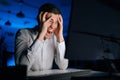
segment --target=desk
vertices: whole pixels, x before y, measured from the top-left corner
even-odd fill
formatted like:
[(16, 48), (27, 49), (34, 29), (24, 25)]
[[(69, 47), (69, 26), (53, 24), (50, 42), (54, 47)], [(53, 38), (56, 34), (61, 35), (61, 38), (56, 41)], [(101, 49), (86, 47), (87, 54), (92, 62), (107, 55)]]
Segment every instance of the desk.
[(96, 73), (101, 73), (102, 75), (102, 72), (100, 72), (89, 70), (74, 69), (61, 70), (57, 69), (54, 69), (50, 70), (40, 71), (36, 71), (30, 72), (32, 71), (27, 72), (27, 80), (71, 80), (71, 77), (74, 76), (84, 76)]

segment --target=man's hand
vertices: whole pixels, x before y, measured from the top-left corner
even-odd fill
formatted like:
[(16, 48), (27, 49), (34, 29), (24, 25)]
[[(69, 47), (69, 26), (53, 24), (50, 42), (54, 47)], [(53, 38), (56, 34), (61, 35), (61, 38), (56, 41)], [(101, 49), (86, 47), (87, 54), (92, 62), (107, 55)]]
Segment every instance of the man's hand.
[(40, 18), (40, 20), (42, 24), (40, 27), (42, 27), (42, 31), (39, 33), (39, 35), (38, 39), (42, 41), (42, 39), (43, 41), (47, 32), (48, 27), (51, 25), (50, 19), (51, 21), (52, 17), (52, 16), (48, 19), (46, 21), (46, 16), (48, 13), (49, 12), (45, 12), (43, 15), (42, 11), (39, 16)]
[(63, 41), (64, 41), (63, 34), (63, 20), (61, 15), (59, 13), (58, 18), (58, 26), (56, 30), (55, 29), (55, 34), (57, 38), (57, 40), (59, 43)]

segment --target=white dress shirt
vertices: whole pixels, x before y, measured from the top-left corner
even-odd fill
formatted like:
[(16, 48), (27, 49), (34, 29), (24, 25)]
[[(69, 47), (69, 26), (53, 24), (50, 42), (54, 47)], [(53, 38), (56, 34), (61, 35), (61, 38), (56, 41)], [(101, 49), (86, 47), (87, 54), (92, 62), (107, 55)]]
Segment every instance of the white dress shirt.
[(30, 70), (44, 70), (51, 69), (53, 64), (53, 62), (54, 58), (56, 63), (60, 69), (66, 69), (68, 66), (68, 59), (66, 59), (64, 58), (65, 54), (65, 43), (64, 41), (60, 43), (57, 42), (56, 37), (54, 34), (50, 39), (47, 39), (43, 41), (38, 40), (37, 38), (38, 32), (33, 29), (22, 29), (18, 31), (16, 35), (15, 46), (15, 61), (17, 65), (27, 65), (28, 72)]

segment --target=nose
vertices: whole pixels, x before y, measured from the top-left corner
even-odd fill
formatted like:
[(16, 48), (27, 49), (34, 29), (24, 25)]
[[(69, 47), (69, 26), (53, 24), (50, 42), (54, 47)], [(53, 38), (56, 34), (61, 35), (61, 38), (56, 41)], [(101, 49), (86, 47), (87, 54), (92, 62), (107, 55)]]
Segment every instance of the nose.
[(55, 23), (53, 19), (50, 20), (51, 23), (50, 28), (53, 29), (54, 29)]
[(54, 29), (54, 25), (55, 24), (51, 23), (50, 28), (53, 29)]

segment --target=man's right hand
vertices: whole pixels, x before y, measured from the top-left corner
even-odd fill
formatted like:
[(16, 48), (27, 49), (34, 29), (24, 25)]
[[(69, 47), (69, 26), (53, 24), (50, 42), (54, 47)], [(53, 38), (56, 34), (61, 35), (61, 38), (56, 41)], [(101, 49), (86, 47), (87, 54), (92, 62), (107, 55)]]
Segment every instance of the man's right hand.
[(39, 24), (43, 24), (39, 27), (42, 27), (42, 30), (39, 34), (39, 35), (38, 39), (42, 41), (43, 41), (47, 32), (48, 27), (51, 25), (50, 19), (51, 21), (52, 17), (52, 16), (48, 19), (46, 19), (46, 14), (47, 16), (48, 12), (45, 12), (44, 15), (42, 11), (39, 16), (40, 20), (41, 23)]

